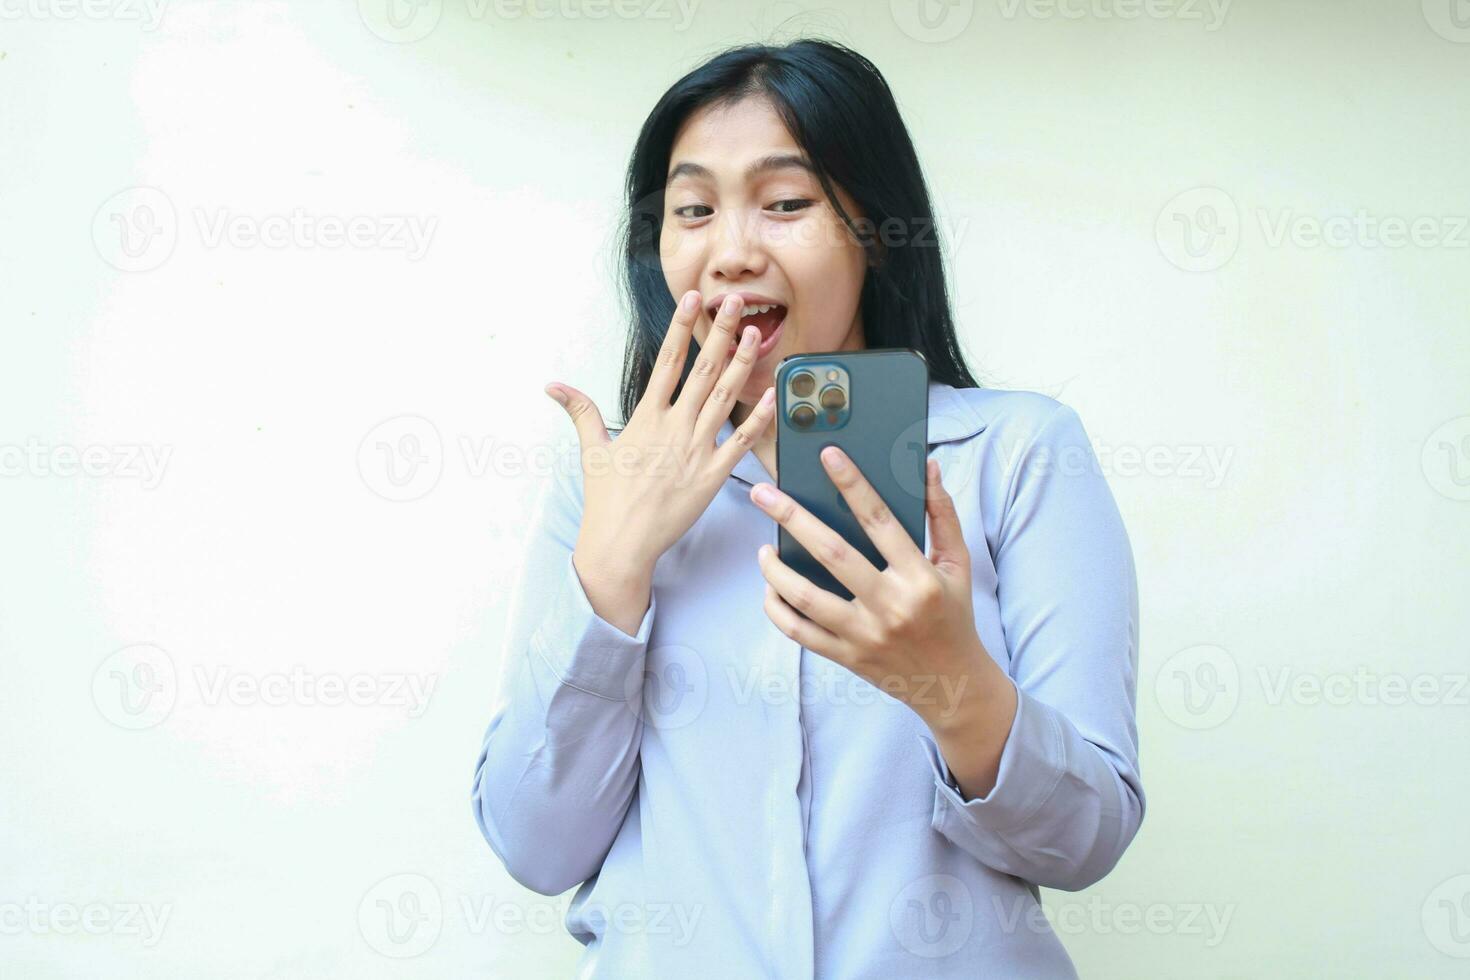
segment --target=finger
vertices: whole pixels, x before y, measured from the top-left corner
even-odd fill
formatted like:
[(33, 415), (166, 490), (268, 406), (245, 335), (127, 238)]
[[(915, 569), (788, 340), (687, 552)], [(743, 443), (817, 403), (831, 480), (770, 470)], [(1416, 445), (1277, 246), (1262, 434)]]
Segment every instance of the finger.
[(783, 634), (799, 643), (802, 647), (845, 666), (851, 660), (848, 646), (839, 638), (814, 622), (802, 618), (780, 596), (768, 582), (766, 586), (764, 609), (768, 617)]
[(924, 562), (924, 555), (878, 492), (874, 489), (849, 456), (836, 446), (828, 446), (819, 453), (826, 472), (847, 502), (852, 513), (889, 565), (900, 569), (917, 567)]
[(721, 472), (728, 476), (736, 464), (755, 444), (775, 416), (774, 387), (768, 387), (757, 404), (745, 419), (719, 447), (714, 457)]
[(746, 327), (742, 335), (735, 355), (706, 399), (695, 423), (694, 434), (703, 442), (710, 440), (730, 413), (755, 361), (755, 352), (760, 339), (759, 329), (752, 325)]
[(674, 390), (682, 374), (694, 325), (699, 315), (701, 296), (697, 290), (690, 290), (682, 296), (656, 357), (645, 392), (643, 400), (660, 407), (668, 407)]
[(711, 329), (700, 349), (700, 353), (683, 385), (675, 405), (692, 420), (696, 417), (724, 363), (744, 306), (738, 295), (726, 296), (716, 316)]
[(961, 522), (953, 499), (943, 485), (940, 465), (937, 460), (929, 459), (926, 472), (926, 507), (929, 518), (930, 558), (935, 566), (952, 570), (969, 570), (969, 550), (964, 538)]
[(585, 449), (602, 445), (611, 442), (602, 417), (594, 402), (582, 392), (565, 384), (554, 382), (545, 386), (546, 393), (559, 402), (570, 417), (577, 432), (580, 445)]
[(770, 484), (764, 482), (755, 485), (751, 492), (753, 501), (796, 539), (820, 563), (858, 598), (871, 605), (878, 596), (882, 576), (869, 560), (838, 534), (789, 496)]
[(770, 545), (762, 545), (757, 554), (758, 564), (767, 582), (786, 603), (789, 607), (835, 636), (842, 637), (847, 623), (852, 622), (853, 610), (850, 602), (818, 586), (783, 562)]

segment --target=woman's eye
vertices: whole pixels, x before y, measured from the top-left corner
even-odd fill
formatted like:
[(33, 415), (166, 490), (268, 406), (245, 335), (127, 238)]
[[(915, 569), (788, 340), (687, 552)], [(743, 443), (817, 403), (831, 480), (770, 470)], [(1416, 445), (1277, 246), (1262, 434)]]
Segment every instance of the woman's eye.
[[(712, 209), (702, 204), (691, 204), (671, 209), (671, 213), (679, 218), (694, 219), (705, 217), (712, 213)], [(784, 214), (794, 213), (811, 206), (814, 202), (808, 199), (786, 199), (772, 203), (771, 210)], [(700, 210), (704, 213), (693, 213)]]

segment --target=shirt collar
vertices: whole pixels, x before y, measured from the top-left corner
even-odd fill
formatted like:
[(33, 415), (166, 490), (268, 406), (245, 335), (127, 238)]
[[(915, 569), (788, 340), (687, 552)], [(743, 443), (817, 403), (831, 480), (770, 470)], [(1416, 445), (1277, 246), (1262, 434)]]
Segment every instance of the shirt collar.
[[(942, 382), (931, 381), (928, 386), (928, 412), (927, 442), (930, 446), (968, 438), (982, 431), (987, 422), (954, 387)], [(734, 466), (731, 475), (749, 485), (761, 482), (771, 482), (771, 478), (755, 454), (748, 450)], [(722, 444), (734, 431), (733, 423), (727, 418), (716, 435), (716, 444)]]

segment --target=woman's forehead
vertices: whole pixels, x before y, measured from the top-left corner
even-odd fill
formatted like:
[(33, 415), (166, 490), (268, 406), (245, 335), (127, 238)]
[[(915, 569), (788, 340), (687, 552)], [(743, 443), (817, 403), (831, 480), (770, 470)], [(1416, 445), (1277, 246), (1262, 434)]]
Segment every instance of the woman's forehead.
[(801, 149), (786, 128), (781, 118), (767, 100), (751, 98), (730, 106), (707, 106), (692, 114), (680, 127), (670, 152), (670, 171), (684, 160), (692, 160), (708, 170), (741, 172), (748, 160), (778, 151), (801, 154)]

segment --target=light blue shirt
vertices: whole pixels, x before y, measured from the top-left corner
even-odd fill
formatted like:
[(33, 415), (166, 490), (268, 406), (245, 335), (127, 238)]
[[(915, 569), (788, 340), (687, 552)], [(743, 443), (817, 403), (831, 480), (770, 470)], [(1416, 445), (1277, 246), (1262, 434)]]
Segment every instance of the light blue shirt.
[(1040, 393), (930, 385), (929, 449), (957, 506), (972, 560), (975, 619), (984, 646), (1018, 688), (1018, 708), (992, 790), (967, 801), (957, 789), (926, 725), (908, 705), (785, 636), (766, 618), (756, 549), (777, 542), (777, 525), (748, 499), (751, 485), (771, 479), (753, 453), (746, 453), (701, 518), (656, 564), (651, 603), (634, 636), (593, 613), (570, 559), (580, 523), (582, 474), (574, 456), (548, 481), (529, 528), (527, 564), (513, 596), (502, 677), (473, 784), (474, 812), (486, 840), (518, 883), (548, 896), (579, 886), (564, 917), (567, 930), (585, 946), (579, 978), (873, 978), (1076, 977), (1070, 959), (1039, 908), (1039, 887), (1081, 890), (1107, 875), (1136, 834), (1144, 814), (1135, 722), (1138, 610), (1135, 566), (1121, 517), (1076, 411)]

